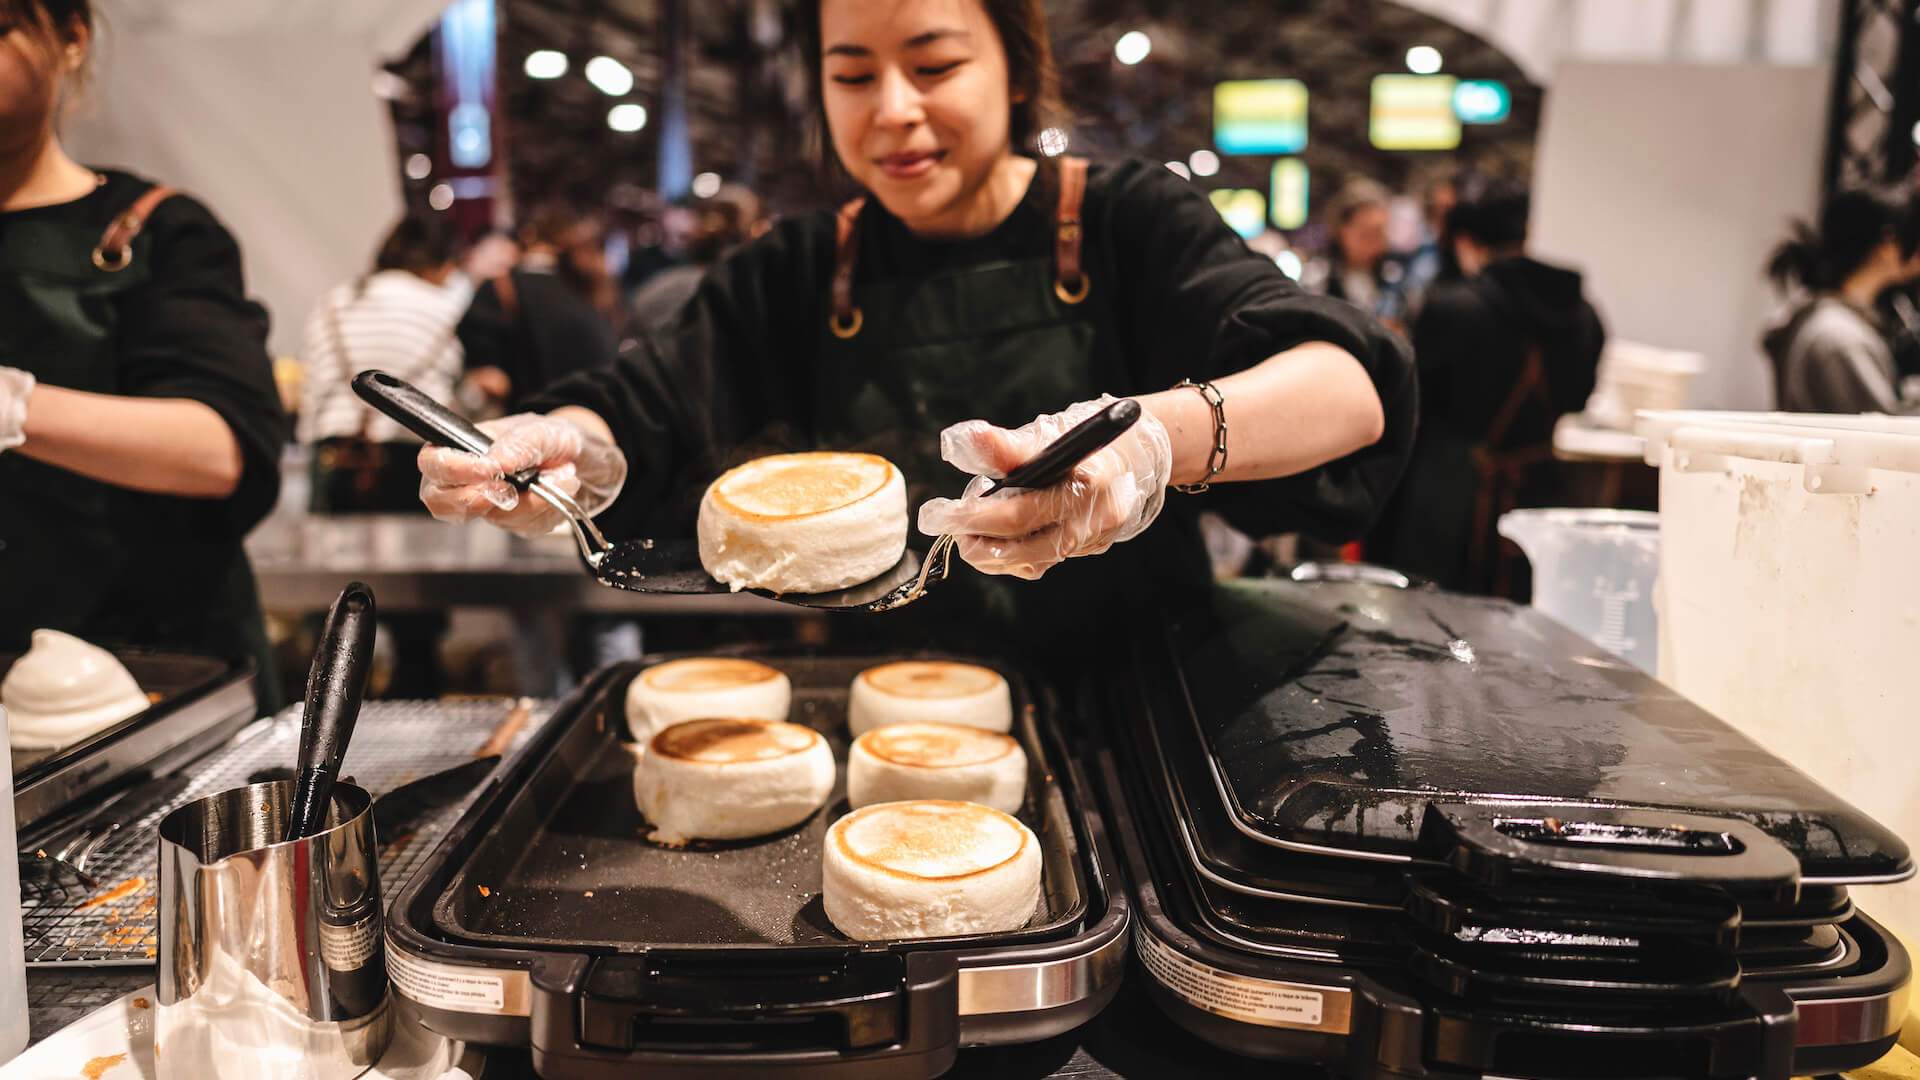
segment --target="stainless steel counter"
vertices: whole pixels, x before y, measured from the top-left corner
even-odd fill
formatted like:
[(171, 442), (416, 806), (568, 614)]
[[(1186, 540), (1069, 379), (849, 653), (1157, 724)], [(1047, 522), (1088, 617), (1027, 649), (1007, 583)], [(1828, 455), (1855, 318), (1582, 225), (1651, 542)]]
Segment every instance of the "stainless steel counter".
[(456, 605), (639, 615), (805, 615), (808, 610), (748, 594), (677, 596), (640, 594), (601, 586), (582, 568), (570, 535), (526, 540), (487, 525), (447, 525), (422, 516), (310, 516), (281, 510), (249, 536), (247, 546), (265, 607), (284, 610), (326, 609), (346, 580), (362, 580), (373, 588), (384, 611), (440, 611)]

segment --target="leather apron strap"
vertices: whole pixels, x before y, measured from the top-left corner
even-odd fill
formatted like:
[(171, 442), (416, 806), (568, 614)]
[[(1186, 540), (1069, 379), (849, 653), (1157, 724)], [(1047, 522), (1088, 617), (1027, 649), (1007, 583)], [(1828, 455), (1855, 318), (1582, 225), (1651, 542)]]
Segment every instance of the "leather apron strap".
[[(1055, 294), (1063, 303), (1076, 304), (1084, 300), (1090, 291), (1090, 280), (1083, 270), (1082, 251), (1083, 234), (1082, 211), (1089, 165), (1086, 158), (1067, 156), (1059, 159), (1059, 195), (1055, 220)], [(858, 219), (866, 204), (866, 197), (857, 197), (842, 205), (836, 220), (836, 263), (831, 285), (832, 310), (828, 327), (837, 338), (850, 339), (859, 333), (865, 319), (852, 297), (858, 250)]]
[(1510, 391), (1490, 424), (1486, 437), (1472, 450), (1472, 459), (1477, 475), (1473, 524), (1467, 563), (1473, 585), (1505, 591), (1505, 573), (1495, 573), (1494, 558), (1497, 542), (1494, 531), (1499, 516), (1515, 507), (1527, 469), (1552, 458), (1551, 443), (1509, 448), (1502, 445), (1527, 402), (1537, 398), (1551, 415), (1553, 405), (1541, 347), (1537, 342), (1528, 342), (1520, 379)]
[(1080, 303), (1088, 295), (1090, 283), (1082, 268), (1082, 204), (1086, 186), (1088, 163), (1086, 159), (1077, 157), (1064, 157), (1059, 164), (1060, 193), (1056, 215), (1055, 274), (1054, 291), (1061, 301), (1070, 304)]
[(160, 203), (177, 193), (176, 189), (163, 185), (156, 185), (145, 192), (112, 221), (91, 253), (92, 262), (100, 270), (112, 273), (125, 269), (131, 262), (133, 241), (139, 236), (152, 212)]

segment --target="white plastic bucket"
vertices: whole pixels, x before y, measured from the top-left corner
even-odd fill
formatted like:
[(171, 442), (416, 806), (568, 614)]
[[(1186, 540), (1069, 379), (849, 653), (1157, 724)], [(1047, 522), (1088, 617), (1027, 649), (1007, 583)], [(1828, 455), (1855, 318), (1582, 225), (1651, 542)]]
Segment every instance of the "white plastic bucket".
[(1658, 565), (1659, 517), (1652, 512), (1597, 509), (1541, 509), (1512, 511), (1499, 518), (1498, 531), (1521, 547), (1533, 568), (1532, 605), (1612, 653), (1651, 673), (1656, 669), (1658, 654), (1653, 592)]
[[(1920, 420), (1865, 416), (1677, 412), (1643, 414), (1638, 425), (1649, 463), (1660, 466), (1661, 550), (1658, 588), (1660, 676), (1669, 685), (1728, 721), (1912, 843), (1920, 839), (1920, 769), (1911, 728), (1917, 712), (1913, 673), (1920, 664)], [(1920, 882), (1856, 889), (1861, 907), (1907, 933), (1920, 932)]]

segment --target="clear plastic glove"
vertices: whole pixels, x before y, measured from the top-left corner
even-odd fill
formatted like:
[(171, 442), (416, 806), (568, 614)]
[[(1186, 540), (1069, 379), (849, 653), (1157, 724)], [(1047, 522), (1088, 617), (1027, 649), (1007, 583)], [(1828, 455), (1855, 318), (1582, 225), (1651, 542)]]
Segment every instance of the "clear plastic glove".
[(1145, 531), (1163, 507), (1172, 463), (1172, 444), (1162, 424), (1149, 413), (1108, 446), (1085, 459), (1063, 482), (1042, 490), (982, 494), (993, 479), (1003, 477), (1077, 424), (1112, 404), (1117, 399), (1104, 395), (1009, 431), (976, 419), (951, 426), (941, 433), (941, 457), (964, 471), (976, 474), (961, 499), (931, 499), (919, 508), (918, 528), (930, 537), (952, 532), (961, 558), (982, 572), (1036, 579), (1067, 558), (1096, 555)]
[(505, 476), (538, 465), (541, 478), (574, 498), (590, 516), (602, 512), (619, 494), (627, 474), (627, 460), (616, 447), (591, 437), (571, 422), (548, 415), (516, 414), (477, 425), (495, 440), (486, 455), (430, 446), (421, 449), (417, 462), (422, 475), (420, 498), (436, 519), (456, 523), (482, 519), (523, 536), (539, 536), (564, 523), (565, 516), (536, 494), (520, 492)]
[(27, 400), (36, 384), (34, 376), (20, 369), (0, 366), (0, 453), (25, 443), (25, 430), (27, 410)]

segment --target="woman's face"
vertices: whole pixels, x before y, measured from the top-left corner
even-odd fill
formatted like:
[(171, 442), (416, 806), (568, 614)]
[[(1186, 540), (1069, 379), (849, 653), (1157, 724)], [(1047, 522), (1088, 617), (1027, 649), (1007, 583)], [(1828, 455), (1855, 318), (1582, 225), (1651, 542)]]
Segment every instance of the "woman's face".
[(1006, 52), (980, 0), (825, 0), (820, 4), (823, 94), (833, 147), (847, 171), (915, 232), (938, 233), (964, 221), (996, 168), (1011, 157), (1009, 130), (1011, 100)]
[(10, 14), (8, 6), (0, 6), (0, 160), (37, 151), (51, 129), (51, 120), (57, 104), (61, 80), (69, 67), (77, 67), (85, 40), (73, 42), (75, 48), (70, 54), (66, 43), (44, 35), (20, 17)]

